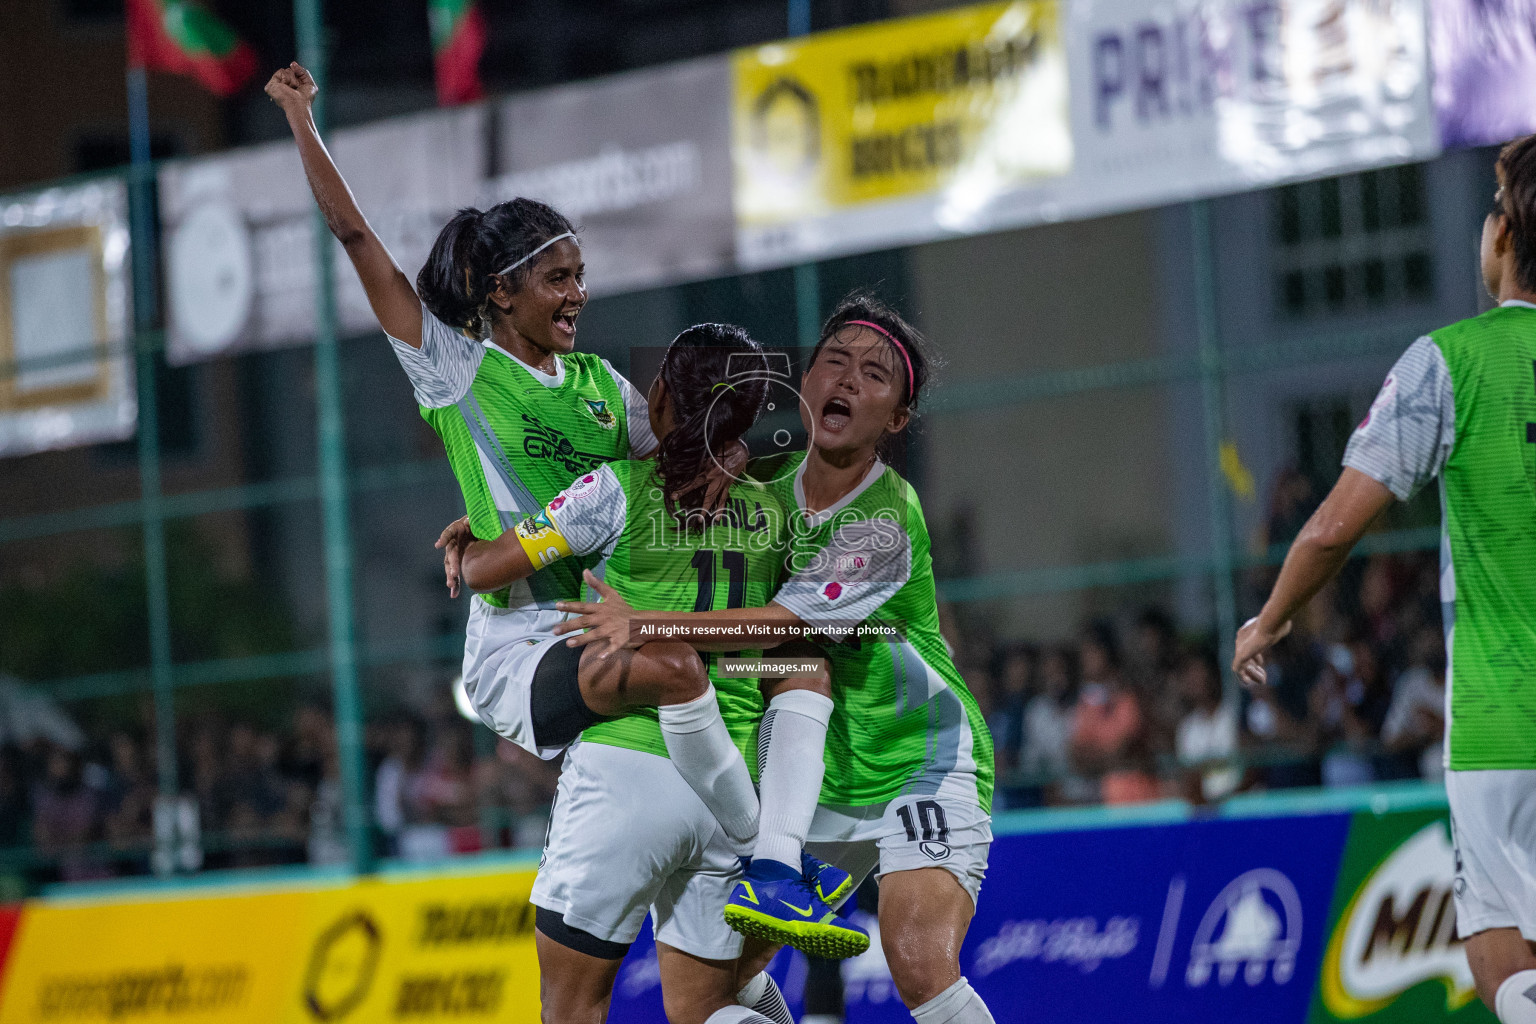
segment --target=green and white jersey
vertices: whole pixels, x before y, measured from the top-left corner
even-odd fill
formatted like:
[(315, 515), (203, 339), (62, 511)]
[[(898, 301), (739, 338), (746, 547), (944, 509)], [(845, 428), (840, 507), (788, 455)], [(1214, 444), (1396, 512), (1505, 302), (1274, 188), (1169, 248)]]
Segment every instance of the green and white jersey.
[[(493, 344), (473, 341), (440, 321), (423, 307), (421, 349), (390, 339), (398, 359), (411, 380), (422, 415), (442, 439), (461, 490), (475, 537), (492, 540), (518, 520), (541, 509), (571, 478), (612, 460), (648, 454), (656, 445), (644, 399), (604, 358), (581, 352), (556, 357), (556, 371), (551, 375), (524, 364)], [(553, 608), (555, 601), (579, 597), (583, 562), (574, 560), (544, 569), (506, 589), (477, 597), (495, 607), (517, 609), (526, 617), (527, 633), (546, 632), (565, 617)]]
[[(768, 487), (748, 481), (734, 483), (723, 510), (704, 529), (684, 530), (666, 507), (653, 461), (613, 462), (579, 478), (550, 502), (542, 515), (518, 527), (526, 546), (567, 547), (573, 556), (596, 555), (602, 559), (595, 571), (635, 609), (685, 612), (767, 605), (781, 577), (789, 537), (786, 510)], [(755, 777), (757, 728), (764, 709), (758, 678), (727, 678), (720, 673), (717, 655), (702, 654), (717, 692), (721, 713), (734, 740)], [(656, 708), (642, 708), (585, 729), (581, 738), (667, 757)], [(744, 657), (761, 656), (760, 649), (738, 652)]]
[(749, 469), (757, 479), (772, 479), (784, 503), (792, 508), (790, 577), (773, 599), (811, 626), (845, 639), (827, 645), (835, 706), (826, 743), (826, 773), (820, 803), (826, 807), (867, 808), (902, 796), (940, 794), (970, 799), (989, 814), (994, 770), (992, 739), (975, 700), (955, 667), (940, 630), (928, 532), (916, 491), (893, 469), (877, 461), (854, 491), (823, 512), (805, 512), (803, 481), (805, 452), (756, 460)]
[(1481, 315), (1449, 326), (1417, 340), (1397, 362), (1345, 452), (1344, 464), (1378, 480), (1404, 501), (1432, 477), (1439, 475), (1442, 511), (1441, 598), (1447, 647), (1446, 764), (1453, 770), (1536, 769), (1536, 513), (1536, 307), (1515, 300)]

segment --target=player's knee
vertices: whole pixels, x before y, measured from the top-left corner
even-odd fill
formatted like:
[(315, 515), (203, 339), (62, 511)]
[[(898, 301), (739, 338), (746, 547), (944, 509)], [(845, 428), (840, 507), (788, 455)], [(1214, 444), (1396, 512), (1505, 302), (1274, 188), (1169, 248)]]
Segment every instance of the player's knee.
[(678, 642), (658, 642), (645, 645), (642, 650), (654, 675), (657, 704), (680, 704), (696, 699), (705, 693), (709, 685), (709, 679), (701, 657), (688, 645)]
[(893, 982), (900, 997), (909, 1010), (925, 1004), (959, 981), (961, 974), (958, 959), (952, 954), (947, 957), (933, 955), (934, 950), (925, 943), (921, 949), (913, 949), (910, 944), (899, 941), (887, 941), (882, 932), (882, 943)]

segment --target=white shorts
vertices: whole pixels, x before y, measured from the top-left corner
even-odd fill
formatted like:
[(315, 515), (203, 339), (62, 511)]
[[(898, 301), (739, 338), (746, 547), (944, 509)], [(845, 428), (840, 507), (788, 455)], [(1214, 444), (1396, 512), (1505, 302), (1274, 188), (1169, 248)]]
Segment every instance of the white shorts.
[(1458, 937), (1465, 938), (1491, 928), (1517, 927), (1526, 941), (1536, 941), (1536, 770), (1447, 771), (1445, 779), (1456, 859), (1455, 893)]
[(530, 701), (533, 675), (548, 648), (567, 639), (547, 632), (529, 632), (530, 616), (523, 609), (494, 607), (476, 595), (471, 601), (462, 669), (465, 692), (483, 722), (495, 732), (543, 759), (558, 757), (565, 746), (540, 747), (535, 743)]
[(546, 845), (530, 899), (533, 905), (559, 913), (567, 924), (611, 943), (633, 943), (649, 909), (657, 941), (706, 960), (733, 960), (741, 954), (742, 938), (724, 922), (723, 908), (742, 870), (728, 838), (702, 802), (666, 758), (615, 746), (578, 740), (572, 744), (564, 763)]
[(985, 874), (992, 837), (989, 818), (974, 799), (941, 787), (938, 794), (903, 796), (884, 804), (861, 808), (819, 807), (806, 843), (807, 852), (852, 874), (856, 886), (878, 867), (876, 878), (895, 872), (936, 867), (947, 869), (976, 903)]

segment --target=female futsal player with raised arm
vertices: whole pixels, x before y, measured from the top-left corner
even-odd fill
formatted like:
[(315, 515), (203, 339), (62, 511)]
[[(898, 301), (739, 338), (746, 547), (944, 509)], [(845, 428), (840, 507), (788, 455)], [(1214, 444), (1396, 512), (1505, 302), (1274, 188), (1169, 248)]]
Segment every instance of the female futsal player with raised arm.
[[(545, 1021), (602, 1020), (619, 966), (650, 907), (654, 916), (664, 999), (671, 1024), (721, 1024), (758, 1018), (737, 1004), (740, 939), (719, 912), (740, 872), (738, 857), (711, 813), (672, 769), (654, 710), (646, 708), (604, 721), (590, 721), (568, 751), (544, 854), (533, 890)], [(737, 481), (720, 513), (699, 513), (704, 468), (754, 424), (767, 393), (767, 374), (751, 374), (753, 361), (766, 365), (759, 347), (740, 328), (708, 323), (687, 329), (671, 343), (649, 394), (650, 420), (661, 445), (655, 461), (617, 461), (578, 478), (539, 512), (492, 540), (476, 540), (452, 523), (438, 545), (458, 550), (463, 580), (475, 589), (499, 588), (563, 560), (599, 554), (606, 582), (635, 606), (664, 611), (763, 603), (778, 585), (789, 541), (787, 508), (766, 485)], [(756, 679), (723, 676), (709, 659), (724, 718), (742, 758), (754, 745), (763, 706)], [(592, 684), (658, 645), (603, 655), (593, 646), (567, 666), (570, 688)], [(691, 671), (702, 688), (706, 668), (689, 650)], [(851, 892), (851, 879), (841, 874), (841, 887)], [(844, 931), (869, 938), (843, 921)]]
[[(582, 616), (557, 626), (559, 632), (588, 629), (573, 645), (629, 646), (636, 620), (663, 618), (669, 623), (751, 626), (760, 630), (830, 632), (846, 639), (826, 645), (834, 696), (821, 710), (803, 695), (786, 709), (782, 692), (771, 699), (760, 745), (762, 818), (756, 857), (726, 906), (726, 916), (738, 930), (775, 941), (791, 941), (804, 883), (794, 880), (790, 851), (804, 838), (810, 852), (860, 878), (879, 867), (881, 940), (895, 985), (918, 1024), (991, 1024), (991, 1013), (960, 972), (959, 953), (984, 875), (989, 847), (993, 762), (990, 734), (940, 635), (928, 533), (916, 493), (877, 453), (882, 442), (906, 428), (928, 372), (920, 335), (896, 313), (872, 298), (856, 295), (844, 300), (827, 321), (802, 379), (802, 416), (812, 437), (809, 451), (753, 463), (752, 475), (772, 480), (790, 509), (797, 572), (764, 607), (676, 615), (632, 610), (620, 593), (589, 576), (603, 602), (560, 604)], [(743, 643), (731, 638), (693, 644), (700, 649), (723, 649)], [(845, 630), (864, 624), (865, 635), (848, 637)]]
[[(604, 359), (574, 350), (577, 319), (586, 301), (581, 252), (570, 221), (543, 203), (518, 198), (483, 211), (463, 209), (442, 229), (413, 288), (363, 215), (317, 132), (310, 110), (318, 86), (296, 62), (274, 73), (265, 90), (285, 113), (316, 201), (359, 276), (373, 310), (412, 382), (422, 415), (440, 435), (463, 493), (468, 523), (479, 537), (495, 537), (521, 517), (535, 513), (575, 475), (614, 459), (649, 455), (656, 446), (643, 399)], [(679, 686), (676, 660), (694, 657), (683, 648), (659, 648), (622, 671), (575, 690), (545, 680), (570, 680), (576, 655), (549, 632), (562, 617), (553, 602), (581, 596), (581, 564), (561, 562), (508, 587), (472, 599), (462, 674), (466, 692), (488, 727), (545, 758), (556, 756), (578, 732), (583, 715), (615, 713), (636, 704), (666, 705), (661, 726), (674, 764), (738, 842), (748, 842), (756, 831), (756, 793), (720, 715), (712, 687), (698, 692)], [(715, 474), (714, 492), (723, 494), (723, 474)]]

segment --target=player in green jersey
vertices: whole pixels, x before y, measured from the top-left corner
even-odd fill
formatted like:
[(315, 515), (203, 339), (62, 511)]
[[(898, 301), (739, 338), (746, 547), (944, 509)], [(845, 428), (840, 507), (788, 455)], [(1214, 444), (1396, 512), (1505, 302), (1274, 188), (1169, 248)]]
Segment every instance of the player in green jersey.
[(1480, 257), (1483, 281), (1498, 307), (1420, 338), (1399, 359), (1347, 448), (1339, 481), (1296, 539), (1263, 610), (1238, 633), (1233, 667), (1250, 686), (1265, 686), (1265, 652), (1289, 632), (1294, 615), (1337, 573), (1371, 522), (1395, 499), (1405, 499), (1438, 475), (1442, 510), (1441, 594), (1446, 640), (1446, 783), (1455, 849), (1457, 925), (1480, 996), (1504, 1024), (1536, 1024), (1536, 631), (1536, 280), (1536, 135), (1506, 145), (1497, 162), (1498, 193), (1483, 226)]
[[(568, 751), (545, 852), (533, 893), (546, 1020), (601, 1019), (620, 963), (650, 907), (654, 915), (668, 1019), (697, 1021), (724, 1008), (737, 1013), (739, 939), (718, 912), (740, 871), (735, 848), (670, 763), (659, 720), (677, 708), (610, 708), (605, 721), (583, 699), (593, 689), (624, 694), (640, 674), (670, 675), (701, 693), (712, 684), (735, 748), (729, 754), (740, 765), (755, 741), (763, 706), (756, 679), (727, 676), (713, 657), (708, 667), (682, 642), (652, 642), (616, 652), (566, 647), (559, 680), (582, 733)], [(716, 515), (697, 512), (705, 466), (753, 424), (768, 388), (761, 351), (740, 328), (705, 324), (683, 332), (669, 347), (649, 396), (651, 421), (662, 446), (656, 461), (615, 461), (581, 477), (535, 514), (493, 540), (473, 540), (451, 526), (448, 547), (460, 547), (464, 581), (480, 589), (503, 586), (540, 568), (585, 555), (601, 556), (602, 577), (633, 606), (668, 611), (764, 603), (779, 583), (788, 539), (787, 511), (770, 487), (748, 481), (734, 483), (724, 506)]]
[(811, 440), (808, 452), (752, 464), (792, 510), (793, 575), (764, 607), (661, 616), (629, 608), (620, 593), (590, 578), (604, 601), (561, 604), (582, 616), (561, 625), (560, 632), (589, 628), (571, 643), (615, 648), (634, 644), (646, 620), (741, 629), (741, 635), (689, 640), (699, 650), (739, 645), (745, 636), (827, 634), (832, 696), (820, 709), (804, 688), (773, 694), (760, 743), (762, 816), (756, 855), (726, 909), (737, 928), (775, 941), (796, 942), (795, 907), (807, 895), (795, 877), (796, 843), (860, 878), (879, 867), (881, 940), (896, 988), (919, 1023), (987, 1024), (993, 1018), (960, 972), (958, 952), (974, 911), (989, 848), (993, 759), (989, 733), (940, 636), (928, 533), (915, 491), (877, 455), (880, 444), (906, 427), (927, 373), (919, 334), (887, 306), (857, 295), (842, 302), (826, 323), (801, 382), (802, 412)]
[[(311, 188), (332, 232), (342, 244), (403, 367), (411, 378), (422, 415), (441, 436), (465, 500), (467, 526), (478, 536), (493, 539), (518, 520), (539, 510), (574, 476), (616, 459), (647, 456), (657, 448), (644, 398), (603, 359), (573, 351), (577, 319), (586, 301), (581, 252), (569, 220), (542, 203), (520, 198), (482, 211), (462, 210), (442, 229), (413, 288), (367, 222), (316, 131), (310, 112), (317, 86), (296, 63), (273, 74), (266, 90), (287, 116)], [(580, 561), (548, 565), (527, 578), (472, 598), (463, 665), (464, 689), (487, 726), (545, 759), (556, 756), (576, 734), (562, 715), (562, 691), (537, 686), (544, 658), (566, 656), (550, 629), (563, 617), (553, 602), (581, 595)], [(738, 842), (755, 834), (756, 801), (745, 765), (720, 763), (730, 737), (708, 693), (701, 722), (686, 732), (662, 725), (679, 771), (719, 813)], [(630, 678), (630, 698), (671, 703), (672, 675)], [(704, 507), (716, 507), (727, 476), (711, 463)], [(592, 692), (586, 696), (598, 708), (615, 695)]]

